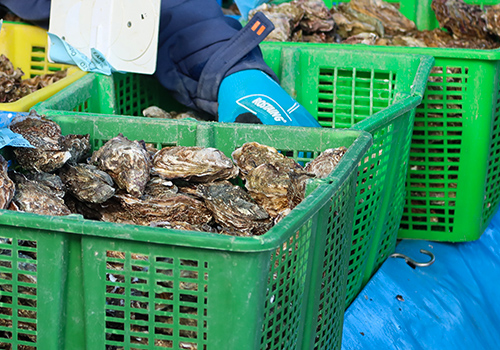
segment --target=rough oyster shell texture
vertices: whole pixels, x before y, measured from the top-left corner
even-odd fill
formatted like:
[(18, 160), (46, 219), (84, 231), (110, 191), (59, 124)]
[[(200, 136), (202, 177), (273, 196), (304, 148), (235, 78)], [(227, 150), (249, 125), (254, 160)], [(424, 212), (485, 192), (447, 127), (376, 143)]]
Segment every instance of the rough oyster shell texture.
[(0, 57), (0, 103), (9, 103), (14, 102), (28, 95), (61, 79), (67, 75), (67, 70), (64, 70), (53, 73), (36, 76), (32, 78), (24, 80), (20, 79), (24, 76), (24, 72), (19, 68), (14, 69), (12, 62), (3, 54)]
[(229, 181), (218, 181), (218, 182), (199, 184), (197, 187), (199, 194), (204, 200), (207, 207), (212, 213), (215, 220), (222, 228), (222, 233), (233, 235), (247, 236), (264, 234), (271, 228), (272, 222), (269, 216), (265, 210), (253, 201), (253, 199), (240, 187), (236, 185), (232, 185)]
[(245, 186), (254, 200), (266, 210), (271, 217), (276, 217), (292, 209), (304, 198), (305, 192), (305, 184), (306, 180), (315, 176), (305, 170), (300, 164), (278, 152), (275, 148), (263, 145), (256, 142), (251, 142), (245, 144), (233, 152), (232, 155), (235, 162), (241, 170), (242, 174), (246, 181)]
[(90, 139), (90, 134), (82, 135), (73, 135), (72, 134), (63, 136), (61, 141), (63, 149), (70, 152), (71, 156), (67, 163), (76, 164), (85, 161), (90, 155), (91, 150)]
[(10, 203), (13, 198), (15, 190), (15, 185), (13, 181), (9, 178), (8, 173), (8, 164), (6, 160), (0, 154), (0, 168), (1, 166), (0, 173), (0, 209), (7, 209)]
[(15, 148), (14, 151), (15, 156), (20, 165), (26, 170), (34, 172), (51, 172), (63, 166), (71, 157), (71, 153), (63, 148), (61, 130), (58, 124), (41, 116), (37, 115), (33, 109), (28, 116), (21, 116), (14, 118), (9, 128), (14, 132), (22, 135), (34, 148)]
[(483, 12), (479, 5), (470, 5), (465, 3), (461, 0), (432, 0), (431, 7), (435, 14), (438, 21), (442, 27), (447, 29), (452, 32), (455, 37), (460, 38), (481, 39), (485, 39), (489, 36), (486, 30), (486, 22), (483, 16)]
[(130, 140), (120, 134), (104, 144), (100, 149), (93, 153), (90, 163), (96, 166), (110, 175), (120, 189), (124, 189), (133, 196), (138, 197), (142, 196), (146, 185), (149, 180), (152, 165), (150, 156), (145, 147), (144, 143)]
[(324, 150), (320, 155), (310, 162), (305, 166), (305, 170), (309, 172), (314, 174), (316, 178), (324, 178), (328, 176), (333, 170), (337, 165), (347, 150), (348, 148), (342, 147)]
[(183, 179), (195, 182), (208, 182), (218, 180), (225, 180), (235, 178), (238, 174), (238, 168), (233, 164), (232, 160), (225, 156), (221, 151), (214, 148), (188, 147), (175, 146), (164, 148), (154, 155), (152, 174), (167, 179)]
[(55, 216), (68, 215), (71, 213), (69, 209), (65, 204), (63, 199), (60, 195), (60, 192), (38, 181), (29, 179), (21, 173), (11, 173), (11, 177), (16, 184), (16, 189), (14, 197), (9, 208), (9, 209), (14, 210), (45, 215), (57, 215)]
[(212, 219), (212, 214), (201, 201), (193, 197), (182, 194), (177, 194), (167, 198), (143, 200), (124, 193), (116, 194), (112, 199), (114, 203), (105, 202), (100, 211), (103, 221), (126, 223), (130, 223), (147, 226), (154, 226), (166, 222), (174, 223), (177, 222), (183, 222), (188, 225), (201, 226), (209, 223)]
[(102, 203), (109, 199), (114, 195), (115, 191), (112, 178), (105, 172), (92, 165), (82, 163), (74, 165), (66, 164), (59, 172), (59, 176), (66, 186), (68, 191), (81, 201), (93, 203)]

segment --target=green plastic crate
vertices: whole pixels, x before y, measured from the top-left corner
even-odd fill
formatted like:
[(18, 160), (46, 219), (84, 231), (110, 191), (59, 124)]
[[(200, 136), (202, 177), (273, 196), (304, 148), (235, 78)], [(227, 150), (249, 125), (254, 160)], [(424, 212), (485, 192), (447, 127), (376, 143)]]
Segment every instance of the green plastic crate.
[[(439, 27), (439, 24), (431, 7), (432, 0), (385, 0), (385, 2), (393, 3), (399, 5), (399, 9), (401, 13), (414, 22), (419, 30), (432, 30)], [(465, 3), (470, 4), (484, 6), (500, 4), (500, 0), (464, 0)], [(349, 2), (349, 0), (335, 1), (337, 0), (324, 0), (325, 5), (331, 8), (332, 4), (344, 2)]]
[[(395, 249), (397, 232), (404, 202), (404, 179), (408, 156), (409, 137), (413, 126), (414, 109), (419, 103), (432, 62), (431, 57), (378, 54), (367, 59), (355, 51), (335, 49), (331, 51), (316, 49), (298, 49), (293, 46), (267, 43), (262, 45), (265, 60), (280, 79), (281, 85), (327, 127), (346, 128), (358, 123), (357, 128), (364, 129), (374, 135), (374, 146), (367, 154), (359, 168), (358, 192), (353, 232), (346, 304), (350, 303), (380, 265)], [(157, 83), (153, 78), (137, 75), (115, 75), (114, 79), (90, 74), (55, 96), (36, 106), (37, 110), (54, 115), (85, 112), (140, 115), (143, 109), (153, 104), (167, 106), (172, 103), (165, 91), (158, 88)], [(359, 122), (371, 116), (364, 124)]]
[[(0, 342), (5, 348), (28, 349), (160, 349), (164, 348), (233, 349), (340, 349), (343, 319), (347, 268), (358, 163), (372, 142), (371, 135), (362, 131), (307, 128), (288, 128), (258, 125), (208, 123), (137, 118), (113, 118), (81, 114), (76, 116), (52, 116), (64, 133), (88, 133), (95, 149), (120, 132), (130, 139), (141, 139), (161, 147), (177, 145), (216, 146), (228, 155), (245, 142), (254, 141), (273, 146), (299, 161), (308, 161), (327, 148), (345, 146), (350, 148), (332, 174), (337, 181), (312, 180), (307, 184), (307, 198), (266, 234), (256, 237), (239, 237), (83, 220), (79, 215), (55, 217), (0, 210), (0, 301)], [(20, 298), (35, 300), (33, 319), (19, 318)], [(19, 287), (27, 285), (17, 277), (27, 273), (36, 276), (35, 291), (26, 296)], [(25, 272), (24, 262), (36, 265), (36, 272)], [(25, 331), (26, 321), (36, 325), (36, 332)], [(17, 251), (30, 251), (34, 261), (19, 255)], [(28, 333), (30, 341), (18, 336)], [(287, 137), (291, 131), (296, 137)]]
[[(361, 50), (367, 54), (384, 52), (402, 54), (421, 54), (434, 56), (435, 61), (421, 105), (417, 108), (406, 184), (407, 197), (398, 237), (403, 238), (453, 242), (472, 241), (480, 238), (500, 204), (500, 103), (500, 49), (488, 50), (441, 48), (390, 47), (355, 45), (297, 44), (297, 47), (318, 47), (335, 50), (338, 46)], [(498, 4), (498, 1), (474, 1), (475, 4), (489, 5)], [(433, 13), (429, 2), (423, 1), (418, 6), (427, 5), (427, 10)]]

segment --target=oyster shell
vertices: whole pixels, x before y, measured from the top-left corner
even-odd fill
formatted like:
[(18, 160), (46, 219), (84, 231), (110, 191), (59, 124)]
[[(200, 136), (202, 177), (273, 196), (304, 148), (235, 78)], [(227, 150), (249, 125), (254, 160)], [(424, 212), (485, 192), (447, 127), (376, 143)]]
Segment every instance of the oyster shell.
[(314, 174), (318, 178), (324, 178), (328, 176), (333, 170), (337, 165), (347, 150), (347, 147), (341, 147), (324, 150), (320, 155), (310, 162), (305, 166), (305, 170), (309, 172)]
[(114, 195), (115, 191), (112, 178), (105, 172), (92, 165), (86, 164), (78, 164), (74, 165), (66, 164), (59, 172), (59, 176), (66, 186), (69, 192), (73, 194), (80, 201), (95, 203), (103, 203)]
[(152, 175), (157, 175), (169, 180), (176, 179), (183, 179), (194, 182), (208, 182), (218, 180), (224, 180), (233, 178), (238, 175), (238, 169), (229, 158), (225, 156), (222, 152), (214, 148), (190, 147), (176, 146), (161, 149), (153, 158), (153, 164)]
[(232, 157), (235, 164), (239, 167), (243, 178), (254, 168), (262, 164), (266, 164), (267, 163), (272, 164), (281, 169), (286, 169), (298, 172), (304, 172), (303, 167), (292, 159), (287, 157), (280, 153), (273, 147), (260, 144), (256, 142), (249, 142), (232, 152)]
[(170, 181), (164, 179), (160, 177), (152, 177), (147, 184), (144, 193), (143, 197), (146, 199), (152, 199), (154, 198), (159, 200), (162, 199), (169, 198), (176, 195), (179, 191), (176, 185), (175, 185)]
[(15, 185), (13, 181), (9, 178), (8, 173), (8, 164), (6, 160), (0, 154), (0, 168), (1, 166), (0, 175), (0, 209), (7, 209), (10, 203), (13, 198), (15, 190)]
[(486, 24), (486, 29), (492, 34), (497, 35), (495, 36), (500, 36), (500, 4), (484, 8), (486, 12), (484, 17)]
[(465, 3), (461, 0), (432, 0), (431, 6), (441, 27), (448, 29), (456, 38), (473, 39), (488, 39), (488, 34), (486, 30), (486, 22), (484, 18), (484, 14), (479, 5), (470, 5)]
[(416, 24), (408, 19), (395, 7), (391, 4), (380, 0), (350, 0), (349, 6), (351, 10), (377, 19), (384, 25), (384, 32), (389, 35), (394, 35), (407, 33), (416, 30)]
[(62, 136), (62, 141), (61, 141), (63, 149), (70, 152), (71, 156), (67, 163), (75, 164), (83, 162), (90, 156), (91, 147), (90, 142), (90, 134), (82, 135), (75, 135), (71, 134), (69, 135)]
[(219, 181), (213, 183), (199, 184), (197, 187), (199, 194), (204, 200), (207, 207), (212, 213), (215, 220), (222, 228), (222, 233), (230, 235), (245, 236), (265, 234), (271, 227), (273, 223), (265, 210), (253, 201), (253, 199), (240, 187), (232, 184), (228, 181)]
[(355, 35), (348, 38), (341, 43), (346, 44), (360, 44), (371, 45), (375, 45), (375, 44), (379, 38), (376, 34), (372, 33), (362, 33)]
[(34, 148), (14, 148), (14, 154), (18, 162), (25, 170), (37, 172), (51, 172), (63, 166), (71, 157), (71, 153), (63, 149), (61, 142), (62, 137), (59, 125), (54, 122), (36, 114), (33, 109), (28, 116), (21, 116), (14, 118), (9, 128), (14, 132), (22, 135)]
[(49, 188), (52, 193), (56, 196), (62, 199), (65, 195), (66, 191), (66, 188), (63, 182), (59, 176), (55, 174), (45, 173), (41, 172), (39, 173), (25, 174), (24, 176), (28, 179), (36, 182)]
[(0, 103), (9, 103), (14, 102), (26, 96), (63, 78), (67, 75), (67, 70), (59, 71), (55, 73), (46, 74), (29, 79), (21, 80), (25, 73), (19, 68), (14, 69), (14, 66), (6, 56), (2, 54), (0, 57)]
[(9, 174), (16, 184), (16, 191), (10, 207), (9, 209), (45, 215), (57, 215), (55, 216), (67, 215), (71, 213), (69, 209), (65, 204), (59, 193), (48, 186), (35, 180), (30, 180), (22, 174), (14, 172)]
[(151, 158), (145, 147), (144, 143), (136, 141), (131, 141), (120, 134), (104, 144), (100, 149), (93, 153), (90, 163), (96, 166), (110, 175), (120, 189), (126, 189), (126, 191), (136, 197), (142, 196), (146, 185), (150, 177), (151, 165)]
[(190, 196), (182, 194), (178, 194), (167, 198), (143, 200), (134, 197), (128, 194), (116, 194), (112, 199), (115, 203), (106, 202), (100, 211), (103, 221), (127, 223), (132, 223), (138, 225), (153, 226), (163, 222), (183, 222), (192, 225), (201, 227), (201, 225), (208, 224), (212, 219), (212, 215), (202, 202)]
[(378, 19), (372, 16), (367, 15), (363, 13), (352, 10), (349, 3), (343, 3), (338, 5), (338, 10), (334, 8), (331, 8), (332, 16), (337, 26), (337, 32), (343, 39), (363, 33), (372, 33), (377, 35), (382, 38), (385, 34), (383, 23)]
[(328, 32), (334, 30), (335, 26), (335, 22), (329, 10), (325, 5), (324, 1), (320, 0), (295, 0), (298, 7), (304, 10), (304, 14), (302, 18), (299, 23), (299, 27), (306, 33), (321, 32)]
[(246, 176), (245, 186), (251, 196), (258, 204), (264, 208), (271, 217), (284, 216), (304, 199), (305, 195), (305, 186), (306, 180), (315, 176), (304, 171), (296, 172), (285, 169), (281, 169), (270, 163), (266, 163), (258, 166), (250, 171)]

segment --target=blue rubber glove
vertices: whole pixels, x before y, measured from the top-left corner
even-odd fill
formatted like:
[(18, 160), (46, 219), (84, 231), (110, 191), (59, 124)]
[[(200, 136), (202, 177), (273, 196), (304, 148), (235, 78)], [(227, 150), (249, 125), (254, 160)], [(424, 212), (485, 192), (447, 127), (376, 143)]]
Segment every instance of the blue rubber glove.
[(306, 126), (307, 127), (320, 127), (320, 125), (308, 111), (290, 96), (272, 79), (264, 72), (257, 70), (244, 70), (231, 74), (223, 79), (219, 88), (218, 97), (218, 122), (232, 122), (251, 123), (271, 125)]

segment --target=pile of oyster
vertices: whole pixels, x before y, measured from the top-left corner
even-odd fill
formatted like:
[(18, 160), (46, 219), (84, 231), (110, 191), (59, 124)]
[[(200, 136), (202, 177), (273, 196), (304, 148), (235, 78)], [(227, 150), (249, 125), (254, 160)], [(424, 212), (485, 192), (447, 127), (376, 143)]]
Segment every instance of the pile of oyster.
[[(11, 124), (11, 130), (24, 136), (35, 148), (14, 148), (13, 153), (20, 169), (8, 171), (6, 161), (1, 158), (0, 185), (0, 208), (49, 215), (67, 215), (71, 213), (78, 213), (89, 219), (149, 226), (211, 232), (238, 236), (260, 235), (264, 233), (285, 216), (304, 199), (306, 180), (314, 177), (323, 178), (331, 172), (346, 151), (345, 147), (325, 151), (304, 167), (280, 153), (274, 148), (254, 142), (247, 143), (233, 152), (231, 159), (215, 148), (174, 146), (158, 150), (143, 141), (131, 140), (120, 134), (106, 142), (103, 146), (92, 154), (88, 135), (62, 135), (58, 124), (31, 111), (30, 115), (16, 117)], [(245, 186), (234, 185), (239, 182)]]
[(49, 74), (45, 74), (22, 80), (24, 73), (20, 68), (14, 68), (13, 64), (3, 53), (0, 57), (0, 103), (9, 103), (14, 102), (28, 95), (53, 83), (67, 76), (67, 70), (62, 70)]
[(263, 4), (249, 13), (250, 18), (258, 11), (263, 12), (274, 24), (276, 28), (265, 40), (274, 41), (361, 44), (373, 45), (421, 47), (442, 47), (488, 49), (500, 47), (500, 5), (482, 7), (467, 4), (462, 0), (433, 0), (431, 5), (441, 28), (445, 27), (446, 31), (440, 29), (419, 31), (414, 23), (403, 16), (395, 5), (379, 0), (351, 0), (328, 9), (322, 0), (295, 0), (290, 2), (275, 5)]

